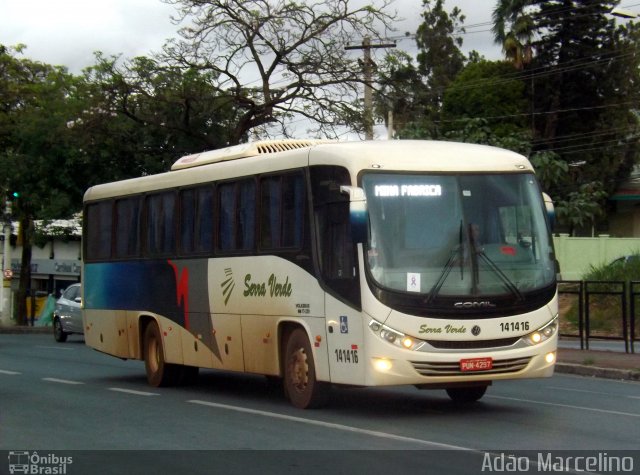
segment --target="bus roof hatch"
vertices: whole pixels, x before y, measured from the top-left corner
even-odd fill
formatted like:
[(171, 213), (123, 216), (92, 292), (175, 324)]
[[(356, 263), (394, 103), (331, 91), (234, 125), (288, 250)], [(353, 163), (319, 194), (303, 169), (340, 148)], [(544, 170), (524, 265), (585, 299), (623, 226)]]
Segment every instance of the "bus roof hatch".
[(277, 140), (259, 141), (232, 146), (224, 148), (185, 156), (176, 161), (171, 168), (172, 171), (187, 168), (220, 162), (268, 154), (309, 147), (317, 144), (331, 142), (330, 140), (311, 140)]

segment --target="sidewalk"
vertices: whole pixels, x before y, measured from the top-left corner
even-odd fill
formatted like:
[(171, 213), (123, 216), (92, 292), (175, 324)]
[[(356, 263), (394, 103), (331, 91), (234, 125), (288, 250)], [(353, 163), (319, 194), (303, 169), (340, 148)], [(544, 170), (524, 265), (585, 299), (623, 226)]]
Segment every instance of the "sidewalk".
[[(555, 372), (557, 373), (572, 374), (602, 378), (636, 381), (640, 382), (640, 353), (630, 354), (614, 351), (585, 350), (564, 348), (558, 348), (558, 355)], [(52, 327), (11, 326), (13, 327), (0, 326), (0, 334), (30, 334), (34, 333), (41, 334), (52, 334)]]
[(559, 348), (556, 366), (556, 372), (612, 379), (618, 379), (640, 381), (640, 353), (629, 354), (623, 352), (611, 351), (585, 350), (577, 349)]

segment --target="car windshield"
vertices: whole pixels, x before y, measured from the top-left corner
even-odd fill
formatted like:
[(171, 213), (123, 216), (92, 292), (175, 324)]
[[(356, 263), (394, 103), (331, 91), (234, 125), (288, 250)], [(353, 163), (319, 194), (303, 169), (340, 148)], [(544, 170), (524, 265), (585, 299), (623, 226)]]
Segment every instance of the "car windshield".
[(369, 270), (377, 285), (389, 290), (426, 294), (429, 301), (439, 296), (511, 296), (520, 301), (526, 292), (543, 288), (551, 284), (556, 277), (552, 245), (545, 218), (540, 189), (532, 174), (413, 175), (371, 173), (362, 177), (369, 211), (370, 229), (367, 253)]

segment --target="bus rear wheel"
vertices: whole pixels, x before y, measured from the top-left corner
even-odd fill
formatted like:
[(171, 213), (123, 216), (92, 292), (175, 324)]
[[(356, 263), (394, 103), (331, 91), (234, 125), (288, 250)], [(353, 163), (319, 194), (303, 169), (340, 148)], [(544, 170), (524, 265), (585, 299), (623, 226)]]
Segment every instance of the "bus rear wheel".
[(446, 391), (449, 397), (456, 403), (466, 404), (475, 402), (482, 398), (485, 393), (487, 389), (487, 386), (475, 386), (471, 387), (463, 387), (447, 388)]
[(317, 407), (323, 404), (326, 400), (328, 388), (327, 384), (317, 380), (312, 350), (306, 332), (300, 328), (296, 328), (291, 332), (286, 340), (284, 358), (284, 385), (286, 394), (291, 403), (296, 407), (303, 409)]
[(166, 363), (165, 359), (160, 330), (156, 322), (151, 322), (146, 326), (144, 334), (144, 359), (148, 383), (153, 387), (170, 386), (176, 384), (180, 375), (179, 366), (170, 363)]

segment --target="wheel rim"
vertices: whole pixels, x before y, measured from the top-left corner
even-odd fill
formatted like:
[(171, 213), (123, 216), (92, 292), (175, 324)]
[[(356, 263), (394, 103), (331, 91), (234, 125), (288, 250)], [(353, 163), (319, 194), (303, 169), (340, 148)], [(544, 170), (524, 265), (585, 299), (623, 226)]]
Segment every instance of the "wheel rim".
[(309, 367), (307, 361), (307, 356), (303, 348), (300, 348), (292, 354), (290, 362), (290, 379), (294, 388), (299, 391), (303, 391), (307, 388), (308, 382), (308, 375)]

